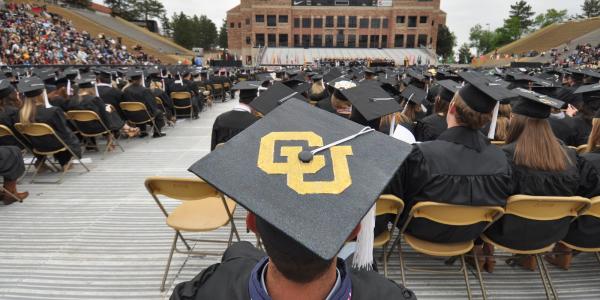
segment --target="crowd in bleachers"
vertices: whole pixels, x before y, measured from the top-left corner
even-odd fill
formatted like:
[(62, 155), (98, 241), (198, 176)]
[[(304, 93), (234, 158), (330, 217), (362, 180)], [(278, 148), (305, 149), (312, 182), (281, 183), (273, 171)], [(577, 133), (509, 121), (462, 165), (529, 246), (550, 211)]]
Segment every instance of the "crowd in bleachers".
[(600, 44), (594, 46), (588, 42), (588, 44), (578, 45), (575, 49), (571, 50), (566, 46), (561, 52), (557, 49), (552, 49), (549, 54), (552, 58), (552, 64), (556, 65), (567, 66), (595, 66), (596, 68), (600, 67)]
[(152, 64), (161, 62), (144, 52), (139, 46), (129, 50), (117, 37), (111, 37), (101, 34), (95, 37), (84, 31), (78, 31), (73, 25), (71, 21), (65, 19), (58, 15), (47, 12), (45, 8), (23, 4), (8, 3), (5, 7), (0, 9), (0, 47), (2, 51), (0, 55), (0, 64), (8, 65), (23, 64), (31, 65), (54, 64)]
[(395, 61), (392, 59), (383, 58), (385, 59), (373, 58), (367, 58), (351, 59), (341, 57), (343, 58), (325, 58), (317, 61), (316, 64), (323, 67), (327, 66), (332, 67), (354, 67), (367, 66), (365, 67), (374, 66), (384, 66), (391, 67), (395, 66)]

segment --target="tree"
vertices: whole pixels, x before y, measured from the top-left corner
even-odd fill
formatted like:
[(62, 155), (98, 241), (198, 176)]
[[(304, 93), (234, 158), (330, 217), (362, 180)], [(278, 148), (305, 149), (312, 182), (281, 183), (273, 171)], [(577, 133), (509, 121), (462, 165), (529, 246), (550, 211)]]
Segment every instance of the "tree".
[(134, 9), (138, 11), (138, 14), (142, 16), (146, 21), (153, 18), (159, 18), (165, 13), (165, 9), (163, 5), (160, 1), (156, 0), (134, 0), (130, 2), (132, 2)]
[(477, 55), (484, 54), (489, 52), (496, 48), (496, 36), (495, 32), (488, 30), (483, 29), (482, 25), (478, 24), (470, 29), (470, 35), (469, 40), (472, 42), (469, 46), (477, 49)]
[(600, 0), (585, 0), (583, 4), (582, 5), (582, 9), (584, 13), (584, 16), (588, 18), (596, 17), (600, 16)]
[(468, 44), (466, 43), (464, 43), (459, 50), (458, 55), (459, 56), (458, 63), (461, 64), (467, 64), (471, 63), (472, 53), (471, 55), (471, 50)]
[(521, 31), (520, 38), (523, 33), (527, 32), (533, 24), (532, 17), (536, 14), (532, 11), (532, 7), (524, 0), (521, 0), (510, 6), (509, 19), (516, 18), (519, 20)]
[(213, 47), (217, 41), (218, 34), (216, 25), (204, 15), (199, 17), (196, 15), (190, 17), (181, 12), (180, 14), (174, 14), (171, 20), (172, 35), (175, 42), (189, 49), (196, 47), (200, 47), (205, 49), (209, 49)]
[(173, 29), (172, 30), (172, 25), (170, 20), (167, 16), (166, 13), (164, 13), (160, 16), (160, 20), (163, 34), (164, 35), (168, 37), (172, 37)]
[(227, 25), (227, 21), (225, 20), (224, 19), (221, 27), (219, 30), (218, 39), (218, 43), (221, 48), (226, 49), (228, 48), (228, 44)]
[(563, 22), (567, 17), (567, 10), (562, 10), (558, 11), (554, 9), (549, 9), (544, 13), (540, 14), (535, 18), (534, 23), (534, 24), (540, 28), (543, 28), (552, 24), (557, 23)]
[(455, 55), (453, 49), (456, 45), (456, 37), (454, 33), (449, 30), (445, 24), (440, 24), (438, 27), (437, 45), (436, 54), (441, 57), (447, 60)]

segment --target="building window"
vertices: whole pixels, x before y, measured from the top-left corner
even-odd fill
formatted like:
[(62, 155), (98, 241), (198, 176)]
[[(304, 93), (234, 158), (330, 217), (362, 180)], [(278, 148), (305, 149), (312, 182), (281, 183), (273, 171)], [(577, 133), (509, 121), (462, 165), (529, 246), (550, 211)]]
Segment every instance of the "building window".
[(404, 24), (405, 22), (405, 16), (396, 16), (396, 23), (399, 24)]
[(387, 43), (388, 45), (388, 40), (387, 35), (382, 35), (381, 38), (381, 46), (382, 48), (386, 48), (388, 47)]
[(333, 47), (333, 35), (326, 35), (325, 38), (325, 47), (329, 48)]
[(315, 18), (313, 21), (313, 28), (322, 28), (323, 26), (323, 19), (321, 18)]
[(231, 22), (233, 23), (230, 23), (230, 28), (235, 28), (235, 23)]
[(241, 22), (238, 23), (238, 28), (241, 28), (242, 26)]
[(288, 34), (279, 34), (279, 47), (288, 47)]
[(334, 26), (334, 17), (332, 16), (328, 16), (326, 17), (325, 26), (327, 28), (333, 28)]
[(255, 22), (258, 23), (264, 23), (264, 17), (265, 19), (264, 15), (256, 15), (255, 18)]
[(418, 42), (417, 46), (420, 47), (426, 47), (427, 45), (428, 36), (424, 34), (419, 34), (418, 37)]
[(428, 17), (426, 16), (420, 16), (420, 20), (419, 23), (424, 24), (428, 23)]
[(389, 22), (387, 18), (384, 18), (382, 21), (382, 27), (384, 28), (388, 28)]
[(343, 48), (345, 45), (345, 38), (343, 30), (340, 30), (336, 37), (336, 47), (341, 48)]
[(340, 28), (344, 28), (346, 27), (345, 20), (345, 16), (338, 16), (337, 19), (337, 27)]
[(267, 26), (275, 27), (277, 24), (277, 16), (275, 15), (268, 15), (267, 18)]
[(310, 28), (311, 23), (311, 19), (307, 17), (308, 18), (303, 18), (302, 21), (302, 28)]
[(246, 43), (247, 45), (251, 45), (251, 38), (252, 37), (248, 36), (246, 38)]
[(377, 18), (373, 18), (372, 20), (371, 18), (371, 28), (380, 28), (380, 22), (381, 20)]
[(355, 48), (356, 46), (356, 35), (349, 35), (348, 38), (348, 48)]
[(410, 34), (412, 35), (407, 35), (406, 46), (408, 48), (415, 48), (415, 35)]
[(310, 47), (310, 37), (312, 36), (308, 35), (302, 35), (302, 45), (305, 49), (306, 48)]
[(356, 28), (357, 26), (357, 17), (355, 16), (349, 16), (348, 23), (349, 23), (348, 26), (350, 28)]
[(379, 36), (377, 35), (371, 35), (370, 38), (370, 48), (379, 48)]
[(276, 39), (276, 34), (268, 34), (267, 37), (268, 47), (275, 47), (277, 46)]
[(400, 34), (396, 34), (394, 38), (394, 47), (399, 48), (405, 47), (404, 46), (404, 35)]
[(302, 46), (300, 44), (300, 36), (298, 35), (294, 35), (294, 47), (298, 47)]
[(322, 43), (322, 35), (314, 35), (313, 38), (313, 47), (317, 47), (318, 48), (323, 46)]
[(408, 21), (408, 27), (417, 27), (417, 17), (415, 16), (409, 16)]
[(256, 46), (260, 47), (264, 47), (265, 45), (265, 35), (263, 34), (256, 34), (255, 39)]
[(359, 27), (362, 28), (369, 28), (369, 19), (367, 18), (361, 18), (360, 21)]
[(359, 38), (359, 48), (368, 48), (368, 36), (366, 35), (360, 35)]
[(279, 15), (278, 19), (279, 23), (288, 23), (288, 15)]
[(300, 28), (300, 18), (294, 18), (294, 28)]
[(246, 25), (250, 25), (250, 20), (251, 19), (247, 18), (245, 20)]

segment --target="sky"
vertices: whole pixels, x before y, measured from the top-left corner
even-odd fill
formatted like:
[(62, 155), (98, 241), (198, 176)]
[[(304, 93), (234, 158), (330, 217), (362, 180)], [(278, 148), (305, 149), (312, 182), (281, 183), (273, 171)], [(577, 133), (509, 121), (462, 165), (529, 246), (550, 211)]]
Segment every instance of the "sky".
[[(441, 7), (447, 14), (447, 26), (457, 35), (457, 45), (459, 46), (463, 43), (468, 42), (470, 28), (477, 24), (481, 24), (485, 29), (489, 23), (492, 30), (503, 25), (503, 19), (508, 18), (508, 13), (511, 4), (517, 2), (517, 0), (441, 0)], [(207, 15), (219, 28), (226, 15), (226, 11), (239, 4), (240, 0), (163, 0), (161, 1), (167, 10), (170, 17), (174, 12), (178, 13), (182, 11), (187, 14)], [(567, 9), (570, 15), (581, 13), (581, 6), (584, 0), (526, 0), (532, 7), (534, 12), (539, 13), (544, 12), (551, 7), (559, 10)], [(95, 0), (95, 2), (102, 2), (99, 0)]]

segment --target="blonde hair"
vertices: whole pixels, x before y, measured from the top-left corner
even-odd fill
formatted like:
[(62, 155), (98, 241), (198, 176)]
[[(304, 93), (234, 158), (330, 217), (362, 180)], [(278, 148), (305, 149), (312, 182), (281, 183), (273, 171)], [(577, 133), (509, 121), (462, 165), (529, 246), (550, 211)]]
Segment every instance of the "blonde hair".
[(313, 83), (310, 90), (310, 94), (312, 95), (316, 95), (321, 94), (324, 90), (324, 88), (321, 81), (315, 81), (317, 82), (313, 82)]
[(405, 115), (402, 113), (398, 112), (382, 117), (380, 121), (380, 128), (383, 128), (390, 127), (393, 119), (395, 120), (395, 124), (397, 125), (402, 124), (412, 124), (413, 122)]
[(157, 81), (151, 81), (149, 85), (149, 88), (152, 89), (158, 89), (162, 90), (162, 83)]
[(19, 112), (19, 120), (21, 124), (28, 125), (34, 123), (36, 118), (37, 106), (44, 105), (44, 100), (43, 95), (39, 95), (34, 97), (25, 97), (25, 100), (23, 101), (23, 105)]
[(587, 147), (585, 152), (593, 152), (599, 149), (600, 149), (600, 118), (594, 118), (592, 121), (592, 130), (588, 139), (588, 142)]

